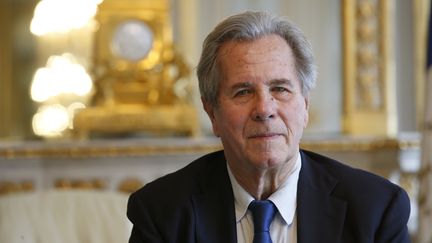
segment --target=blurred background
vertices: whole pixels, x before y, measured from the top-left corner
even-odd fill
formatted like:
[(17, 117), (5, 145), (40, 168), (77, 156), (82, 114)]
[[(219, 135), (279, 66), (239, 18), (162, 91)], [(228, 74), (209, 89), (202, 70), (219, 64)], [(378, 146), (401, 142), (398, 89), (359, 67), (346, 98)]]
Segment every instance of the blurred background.
[[(212, 136), (210, 122), (201, 107), (195, 72), (203, 40), (216, 24), (228, 15), (247, 10), (264, 10), (287, 17), (301, 28), (312, 44), (318, 68), (317, 86), (312, 93), (309, 123), (301, 147), (331, 156), (346, 163), (381, 175), (404, 187), (410, 195), (412, 207), (409, 229), (414, 242), (432, 242), (432, 231), (429, 226), (432, 222), (432, 99), (432, 90), (427, 71), (428, 57), (430, 0), (265, 0), (36, 0), (0, 0), (0, 143), (0, 242), (127, 242), (130, 226), (125, 217), (127, 196), (149, 181), (180, 168), (201, 155), (221, 148), (219, 141)], [(70, 217), (67, 224), (56, 223)]]

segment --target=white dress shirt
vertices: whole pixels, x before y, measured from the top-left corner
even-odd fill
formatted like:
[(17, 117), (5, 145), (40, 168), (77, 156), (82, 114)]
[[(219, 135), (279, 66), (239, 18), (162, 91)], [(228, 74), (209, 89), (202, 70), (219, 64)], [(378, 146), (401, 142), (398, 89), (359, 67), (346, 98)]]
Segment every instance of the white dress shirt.
[[(293, 170), (280, 187), (274, 193), (269, 196), (268, 200), (272, 201), (278, 210), (270, 226), (270, 234), (273, 243), (297, 243), (297, 222), (295, 214), (296, 210), (297, 187), (300, 169), (301, 167), (301, 157), (299, 153)], [(233, 190), (235, 202), (235, 211), (236, 221), (237, 237), (238, 243), (252, 243), (253, 240), (254, 230), (252, 215), (248, 209), (249, 203), (255, 199), (239, 185), (232, 172), (229, 166), (227, 166), (230, 180)]]

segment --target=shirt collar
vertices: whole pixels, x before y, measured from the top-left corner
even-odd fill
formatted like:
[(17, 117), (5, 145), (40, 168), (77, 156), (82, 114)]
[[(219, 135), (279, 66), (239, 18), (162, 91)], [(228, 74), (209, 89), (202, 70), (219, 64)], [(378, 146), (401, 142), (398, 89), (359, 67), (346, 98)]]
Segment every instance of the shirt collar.
[[(299, 152), (295, 165), (293, 172), (289, 175), (283, 183), (268, 199), (274, 203), (285, 222), (289, 225), (293, 222), (294, 217), (296, 209), (297, 186), (298, 182), (299, 173), (301, 168), (301, 157)], [(234, 195), (235, 203), (235, 208), (236, 222), (239, 222), (242, 218), (246, 216), (247, 210), (250, 203), (254, 199), (247, 191), (242, 188), (235, 178), (228, 164), (227, 168), (229, 176), (231, 183)]]

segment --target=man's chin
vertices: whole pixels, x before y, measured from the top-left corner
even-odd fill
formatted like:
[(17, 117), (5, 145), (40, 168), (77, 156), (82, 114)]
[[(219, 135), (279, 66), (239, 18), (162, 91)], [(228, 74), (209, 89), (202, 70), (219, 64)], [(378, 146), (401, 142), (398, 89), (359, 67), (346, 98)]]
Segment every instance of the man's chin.
[(255, 167), (265, 169), (276, 167), (281, 164), (286, 160), (286, 156), (281, 156), (280, 154), (268, 153), (255, 153), (249, 156), (251, 162)]

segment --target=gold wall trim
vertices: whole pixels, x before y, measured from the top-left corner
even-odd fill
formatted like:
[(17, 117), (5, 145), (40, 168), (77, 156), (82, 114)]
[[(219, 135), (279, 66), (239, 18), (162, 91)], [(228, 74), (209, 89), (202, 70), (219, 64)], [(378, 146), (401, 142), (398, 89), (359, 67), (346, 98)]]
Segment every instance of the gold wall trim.
[(98, 157), (143, 156), (194, 153), (204, 153), (218, 150), (222, 147), (217, 143), (198, 143), (185, 141), (183, 144), (171, 145), (169, 140), (163, 145), (149, 144), (149, 141), (125, 144), (113, 142), (94, 143), (90, 142), (82, 143), (69, 143), (58, 145), (42, 142), (36, 145), (27, 145), (23, 144), (19, 146), (8, 146), (0, 147), (0, 158), (12, 159), (21, 158), (87, 158)]
[(414, 78), (416, 85), (416, 101), (417, 127), (420, 131), (423, 128), (425, 107), (426, 97), (425, 99), (426, 81), (427, 77), (426, 72), (427, 41), (428, 35), (428, 19), (430, 7), (430, 0), (412, 0), (413, 7), (414, 25), (413, 23), (414, 35)]
[(419, 138), (411, 138), (407, 139), (395, 138), (387, 138), (384, 137), (380, 138), (346, 138), (334, 139), (315, 141), (303, 141), (300, 146), (304, 149), (315, 151), (338, 152), (370, 152), (386, 150), (392, 150), (419, 149), (420, 145), (420, 141)]
[(397, 129), (395, 90), (395, 80), (393, 76), (393, 67), (394, 67), (390, 37), (391, 37), (391, 16), (393, 5), (392, 0), (342, 0), (343, 55), (344, 100), (343, 121), (343, 129), (345, 134), (357, 135), (361, 134), (391, 136), (396, 135)]
[[(167, 140), (159, 139), (153, 145), (151, 140), (126, 142), (122, 141), (90, 142), (80, 143), (75, 142), (55, 144), (48, 142), (44, 142), (14, 145), (0, 144), (0, 159), (43, 158), (86, 158), (109, 157), (147, 156), (158, 155), (193, 154), (203, 154), (222, 149), (221, 144), (216, 140), (211, 139), (207, 140), (182, 139), (178, 140), (168, 139)], [(415, 149), (419, 149), (419, 138), (410, 138), (406, 139), (394, 138), (362, 138), (337, 137), (326, 139), (304, 139), (301, 144), (302, 148), (313, 151), (346, 152), (346, 151), (363, 152), (369, 152), (385, 150), (392, 150)]]

